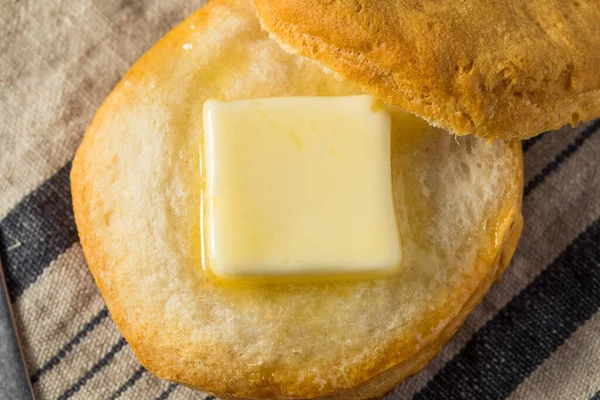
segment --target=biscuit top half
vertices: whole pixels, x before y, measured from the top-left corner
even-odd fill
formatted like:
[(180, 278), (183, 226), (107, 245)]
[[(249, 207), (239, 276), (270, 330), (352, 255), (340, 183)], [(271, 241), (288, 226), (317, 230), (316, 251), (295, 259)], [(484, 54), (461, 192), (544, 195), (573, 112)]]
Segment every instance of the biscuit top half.
[(472, 134), (487, 138), (524, 139), (569, 123), (574, 124), (600, 116), (600, 0), (515, 0), (491, 1), (434, 0), (255, 0), (259, 17), (264, 28), (287, 50), (315, 60), (324, 67), (358, 83), (365, 89), (391, 104), (400, 106), (428, 120), (432, 125), (444, 128), (459, 135)]

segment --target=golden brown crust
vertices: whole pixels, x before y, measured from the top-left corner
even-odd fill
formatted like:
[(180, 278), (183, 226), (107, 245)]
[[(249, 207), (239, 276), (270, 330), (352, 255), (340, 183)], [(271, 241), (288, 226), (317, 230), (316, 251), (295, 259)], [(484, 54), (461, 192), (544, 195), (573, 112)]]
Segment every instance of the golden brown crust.
[[(75, 158), (71, 174), (74, 211), (84, 253), (115, 322), (145, 367), (155, 375), (226, 398), (368, 398), (383, 394), (407, 376), (418, 371), (452, 335), (495, 278), (506, 267), (518, 239), (521, 225), (522, 161), (520, 143), (489, 143), (470, 137), (456, 139), (404, 113), (393, 113), (392, 167), (407, 267), (400, 276), (382, 280), (308, 285), (275, 285), (232, 288), (215, 285), (200, 269), (199, 238), (199, 145), (201, 130), (201, 105), (208, 96), (226, 100), (261, 96), (342, 95), (358, 92), (352, 82), (338, 81), (301, 57), (286, 54), (262, 32), (249, 0), (217, 0), (197, 12), (159, 42), (132, 68), (98, 111)], [(405, 132), (411, 125), (418, 135)]]
[(361, 84), (365, 89), (426, 119), (431, 123), (459, 134), (474, 134), (488, 138), (527, 138), (568, 123), (574, 124), (600, 116), (600, 3), (596, 0), (508, 0), (504, 1), (406, 0), (306, 0), (255, 0), (261, 23), (287, 49), (316, 60), (323, 65)]

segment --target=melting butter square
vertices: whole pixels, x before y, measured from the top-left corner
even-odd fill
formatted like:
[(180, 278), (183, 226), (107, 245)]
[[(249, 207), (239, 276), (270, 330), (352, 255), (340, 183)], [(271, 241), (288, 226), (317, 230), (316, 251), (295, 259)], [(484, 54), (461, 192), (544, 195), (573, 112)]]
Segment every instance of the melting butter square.
[(225, 279), (287, 278), (291, 279), (328, 277), (332, 279), (345, 277), (389, 273), (397, 269), (401, 260), (401, 249), (394, 208), (391, 174), (390, 147), (391, 120), (388, 111), (371, 95), (341, 97), (303, 97), (269, 98), (226, 102), (206, 100), (203, 110), (204, 129), (202, 163), (204, 179), (202, 221), (205, 266), (218, 277)]

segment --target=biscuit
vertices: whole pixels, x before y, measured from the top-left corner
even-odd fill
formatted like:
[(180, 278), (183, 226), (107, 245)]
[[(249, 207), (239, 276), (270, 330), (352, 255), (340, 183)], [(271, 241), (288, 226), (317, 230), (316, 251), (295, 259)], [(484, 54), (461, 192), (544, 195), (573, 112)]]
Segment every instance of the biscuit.
[(424, 118), (432, 124), (460, 135), (473, 134), (487, 138), (524, 139), (569, 123), (573, 125), (600, 116), (600, 3), (596, 0), (508, 0), (500, 1), (408, 0), (306, 0), (256, 0), (257, 11), (263, 26), (288, 50), (308, 57), (358, 83), (366, 90), (388, 102), (402, 107)]

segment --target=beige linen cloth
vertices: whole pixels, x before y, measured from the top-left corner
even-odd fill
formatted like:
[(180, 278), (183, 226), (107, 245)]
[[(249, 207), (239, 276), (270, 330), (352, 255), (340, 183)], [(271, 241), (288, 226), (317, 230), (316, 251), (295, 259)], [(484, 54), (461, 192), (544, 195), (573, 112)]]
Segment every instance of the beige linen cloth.
[[(0, 0), (0, 252), (24, 345), (26, 360), (35, 393), (39, 399), (202, 399), (206, 395), (154, 377), (141, 366), (114, 325), (84, 261), (72, 215), (68, 174), (72, 157), (93, 114), (123, 74), (159, 38), (204, 2), (200, 0), (46, 0)], [(600, 172), (600, 121), (592, 121), (572, 129), (566, 128), (525, 142), (525, 231), (511, 266), (455, 337), (424, 371), (400, 385), (388, 399), (589, 399), (600, 396)]]

